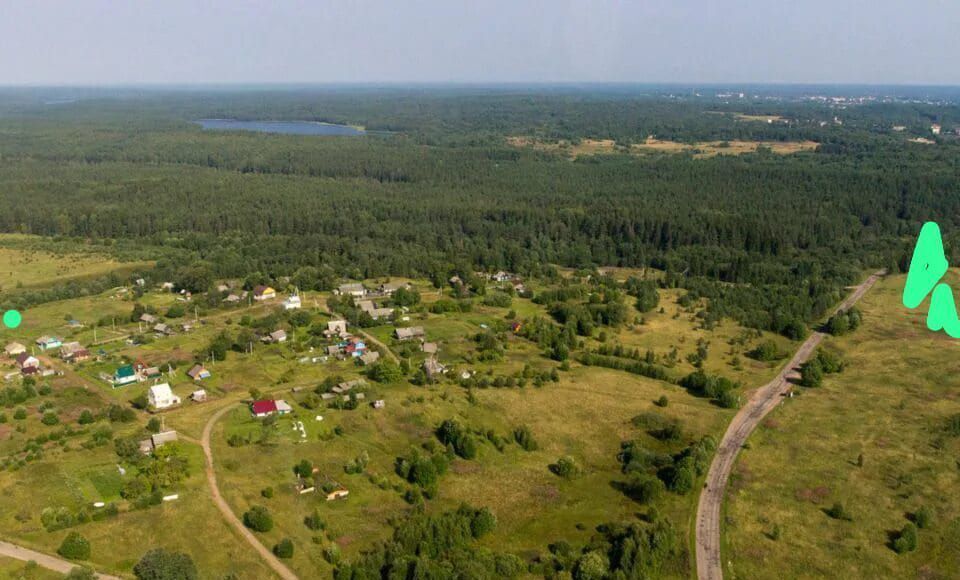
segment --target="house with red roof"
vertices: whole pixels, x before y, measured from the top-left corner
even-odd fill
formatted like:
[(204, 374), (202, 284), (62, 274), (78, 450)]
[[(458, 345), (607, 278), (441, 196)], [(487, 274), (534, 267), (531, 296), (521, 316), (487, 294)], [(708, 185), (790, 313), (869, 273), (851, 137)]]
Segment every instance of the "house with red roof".
[(266, 417), (275, 413), (282, 415), (292, 412), (292, 407), (283, 400), (258, 400), (251, 403), (251, 413), (258, 418)]

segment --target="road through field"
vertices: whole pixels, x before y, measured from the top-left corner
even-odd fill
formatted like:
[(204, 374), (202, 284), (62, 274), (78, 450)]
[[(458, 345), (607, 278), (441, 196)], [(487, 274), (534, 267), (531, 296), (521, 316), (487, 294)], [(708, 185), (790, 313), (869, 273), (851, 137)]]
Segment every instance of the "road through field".
[[(763, 418), (774, 409), (791, 387), (790, 379), (799, 377), (797, 368), (813, 354), (825, 335), (819, 332), (813, 332), (774, 379), (757, 390), (732, 420), (721, 441), (710, 467), (705, 484), (700, 495), (696, 519), (696, 560), (698, 579), (703, 580), (721, 580), (723, 576), (720, 549), (720, 516), (722, 501), (737, 454), (749, 436)], [(846, 310), (855, 304), (876, 282), (886, 272), (880, 271), (870, 276), (853, 291), (834, 311)]]
[(220, 510), (224, 517), (276, 573), (285, 580), (298, 580), (297, 576), (286, 566), (268, 549), (263, 545), (253, 533), (244, 526), (242, 522), (233, 512), (220, 493), (217, 483), (210, 440), (211, 433), (217, 421), (225, 414), (235, 407), (229, 404), (220, 409), (209, 419), (204, 428), (201, 443), (206, 460), (205, 471), (215, 505)]
[[(41, 567), (63, 574), (68, 574), (72, 569), (81, 565), (39, 552), (22, 547), (6, 542), (0, 541), (0, 556), (3, 556), (27, 562), (32, 561), (36, 562)], [(120, 580), (120, 577), (97, 573), (96, 577), (102, 580)]]

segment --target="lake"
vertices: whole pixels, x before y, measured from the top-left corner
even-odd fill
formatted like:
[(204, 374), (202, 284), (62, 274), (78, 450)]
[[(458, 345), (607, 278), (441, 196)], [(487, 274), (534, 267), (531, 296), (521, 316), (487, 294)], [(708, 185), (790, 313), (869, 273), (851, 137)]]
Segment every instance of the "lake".
[(206, 130), (235, 130), (282, 134), (301, 135), (350, 136), (361, 136), (367, 134), (364, 130), (349, 126), (306, 121), (247, 121), (228, 119), (201, 119), (194, 122)]

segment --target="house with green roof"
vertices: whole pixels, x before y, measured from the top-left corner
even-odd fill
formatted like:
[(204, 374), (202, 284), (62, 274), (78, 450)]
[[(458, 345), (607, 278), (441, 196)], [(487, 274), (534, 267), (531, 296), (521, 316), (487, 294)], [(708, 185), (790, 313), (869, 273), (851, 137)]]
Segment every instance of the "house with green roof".
[(115, 387), (124, 386), (139, 381), (139, 376), (135, 371), (133, 365), (125, 365), (120, 367), (115, 371), (113, 379), (113, 386)]

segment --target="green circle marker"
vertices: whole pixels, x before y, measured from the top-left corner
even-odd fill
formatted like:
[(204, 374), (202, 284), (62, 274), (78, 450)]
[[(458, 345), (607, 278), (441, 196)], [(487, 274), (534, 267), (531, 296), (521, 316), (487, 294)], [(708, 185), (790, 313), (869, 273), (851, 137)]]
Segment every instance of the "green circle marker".
[(12, 329), (18, 328), (22, 321), (22, 317), (18, 310), (7, 310), (3, 316), (3, 322), (6, 327)]

